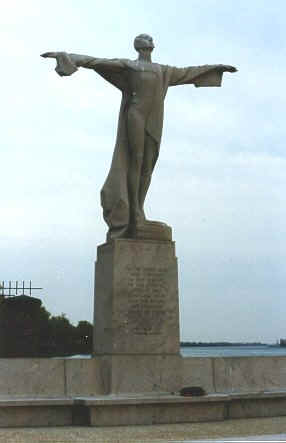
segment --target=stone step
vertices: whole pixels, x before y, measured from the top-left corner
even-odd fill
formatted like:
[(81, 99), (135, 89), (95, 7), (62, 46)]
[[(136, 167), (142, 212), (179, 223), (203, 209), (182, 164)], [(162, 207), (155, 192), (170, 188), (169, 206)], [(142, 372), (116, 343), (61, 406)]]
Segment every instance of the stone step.
[(214, 394), (198, 397), (185, 397), (174, 395), (113, 395), (74, 399), (76, 403), (89, 408), (89, 418), (91, 426), (134, 425), (159, 424), (193, 422), (199, 422), (218, 421), (235, 418), (272, 417), (286, 415), (286, 390), (273, 392), (263, 392), (220, 394)]
[(163, 394), (149, 395), (138, 394), (126, 395), (114, 395), (87, 397), (45, 397), (41, 398), (15, 397), (0, 397), (0, 427), (47, 426), (102, 426), (163, 424), (219, 421), (236, 418), (274, 417), (286, 415), (286, 389), (281, 391), (217, 394), (212, 394), (200, 397), (184, 397), (176, 395)]
[(0, 397), (0, 427), (20, 427), (51, 426), (65, 426), (72, 425), (73, 421), (73, 414), (72, 416), (74, 401), (72, 398), (62, 397), (53, 398), (5, 397)]

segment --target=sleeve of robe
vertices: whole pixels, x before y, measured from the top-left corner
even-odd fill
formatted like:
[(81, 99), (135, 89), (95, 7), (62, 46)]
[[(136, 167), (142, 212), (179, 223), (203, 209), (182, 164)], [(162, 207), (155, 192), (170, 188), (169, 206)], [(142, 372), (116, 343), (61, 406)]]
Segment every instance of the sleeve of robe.
[(98, 58), (90, 56), (84, 55), (74, 54), (70, 54), (63, 52), (58, 53), (56, 58), (57, 62), (56, 71), (60, 76), (67, 76), (72, 74), (78, 70), (78, 67), (82, 67), (96, 70), (105, 69), (110, 70), (108, 71), (118, 72), (125, 68), (124, 62), (119, 59), (110, 59)]
[(127, 86), (126, 71), (126, 64), (124, 59), (110, 59), (98, 58), (86, 55), (70, 54), (63, 52), (58, 53), (56, 58), (57, 62), (56, 71), (60, 76), (67, 76), (71, 75), (78, 70), (78, 67), (81, 67), (91, 69), (96, 72), (106, 80), (122, 91), (126, 90)]
[(169, 78), (169, 86), (173, 86), (187, 84), (193, 84), (197, 87), (207, 87), (214, 86), (218, 87), (221, 86), (223, 71), (221, 68), (221, 65), (203, 65), (203, 66), (179, 68), (173, 67), (169, 67), (170, 71)]

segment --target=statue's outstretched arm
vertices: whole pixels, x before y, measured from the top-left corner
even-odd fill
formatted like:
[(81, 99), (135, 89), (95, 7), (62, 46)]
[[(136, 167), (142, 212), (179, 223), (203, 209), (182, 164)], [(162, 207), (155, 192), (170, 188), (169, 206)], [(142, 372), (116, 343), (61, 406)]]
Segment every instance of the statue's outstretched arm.
[(183, 68), (170, 67), (171, 73), (169, 82), (169, 86), (173, 86), (185, 84), (193, 84), (198, 87), (203, 86), (221, 86), (222, 76), (224, 72), (236, 72), (237, 70), (235, 67), (228, 65), (217, 64), (219, 65), (212, 65), (194, 66)]
[(78, 67), (82, 67), (96, 70), (96, 68), (106, 68), (114, 72), (119, 71), (125, 67), (123, 63), (120, 59), (106, 59), (93, 57), (91, 56), (75, 54), (71, 54), (64, 52), (47, 52), (41, 55), (42, 57), (47, 58), (55, 58), (57, 61), (57, 65), (55, 69), (58, 74), (62, 76), (67, 76), (72, 74), (77, 71)]

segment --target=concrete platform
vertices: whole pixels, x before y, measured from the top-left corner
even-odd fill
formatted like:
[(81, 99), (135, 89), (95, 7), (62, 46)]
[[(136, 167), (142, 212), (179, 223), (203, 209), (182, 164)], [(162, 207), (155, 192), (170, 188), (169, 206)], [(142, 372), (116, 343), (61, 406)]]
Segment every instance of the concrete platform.
[(182, 358), (183, 368), (182, 386), (202, 386), (209, 395), (202, 397), (185, 397), (157, 392), (141, 394), (134, 393), (126, 394), (100, 395), (96, 388), (98, 384), (98, 359), (0, 359), (0, 427), (43, 426), (97, 426), (136, 425), (168, 423), (189, 423), (219, 421), (227, 421), (233, 418), (272, 417), (286, 415), (286, 357), (238, 357), (236, 358)]
[(269, 441), (273, 440), (286, 441), (286, 417), (277, 417), (273, 418), (245, 419), (236, 419), (217, 422), (205, 423), (178, 424), (137, 426), (91, 427), (68, 426), (60, 427), (0, 428), (0, 443), (37, 443), (41, 442), (66, 443), (76, 442), (81, 443), (108, 443), (115, 442), (119, 443), (158, 442), (172, 442), (211, 441), (235, 441), (239, 440), (248, 441), (256, 440), (261, 441)]
[[(93, 396), (101, 394), (97, 389), (100, 378), (99, 358), (92, 358), (70, 359), (58, 358), (0, 359), (0, 398), (4, 396), (38, 398), (49, 397), (60, 397)], [(201, 386), (208, 394), (221, 393), (238, 393), (280, 391), (286, 389), (286, 356), (275, 357), (268, 356), (266, 357), (192, 357), (182, 358), (182, 381), (180, 387), (189, 386)], [(150, 377), (153, 376), (154, 368), (150, 368)]]
[(201, 397), (183, 397), (176, 395), (161, 394), (151, 395), (116, 395), (87, 397), (45, 398), (0, 398), (0, 427), (75, 426), (102, 426), (167, 424), (223, 421), (235, 418), (273, 417), (286, 415), (286, 391), (271, 392), (240, 394), (214, 394)]

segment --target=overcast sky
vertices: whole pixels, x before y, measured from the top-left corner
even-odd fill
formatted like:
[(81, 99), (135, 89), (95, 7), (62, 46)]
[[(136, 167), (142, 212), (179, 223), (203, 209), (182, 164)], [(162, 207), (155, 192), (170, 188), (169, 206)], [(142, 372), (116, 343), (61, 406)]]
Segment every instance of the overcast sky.
[(170, 88), (166, 99), (164, 129), (159, 162), (156, 167), (146, 207), (148, 218), (165, 221), (172, 226), (179, 266), (181, 336), (182, 340), (250, 340), (273, 341), (286, 335), (286, 235), (285, 82), (286, 75), (285, 40), (286, 1), (282, 0), (182, 0), (178, 3), (167, 0), (142, 1), (54, 0), (9, 0), (0, 4), (1, 42), (1, 157), (0, 280), (29, 280), (45, 289), (39, 294), (47, 309), (54, 314), (66, 313), (73, 322), (93, 318), (93, 271), (97, 245), (105, 242), (106, 226), (102, 218), (99, 193), (108, 172), (115, 141), (120, 92), (92, 71), (82, 69), (69, 78), (61, 78), (54, 72), (55, 60), (40, 58), (40, 53), (51, 50), (62, 50), (101, 57), (136, 58), (132, 40), (139, 33), (150, 33), (155, 40), (154, 62), (178, 66), (224, 63), (238, 66), (239, 73), (224, 75), (222, 88), (195, 88), (191, 85)]

